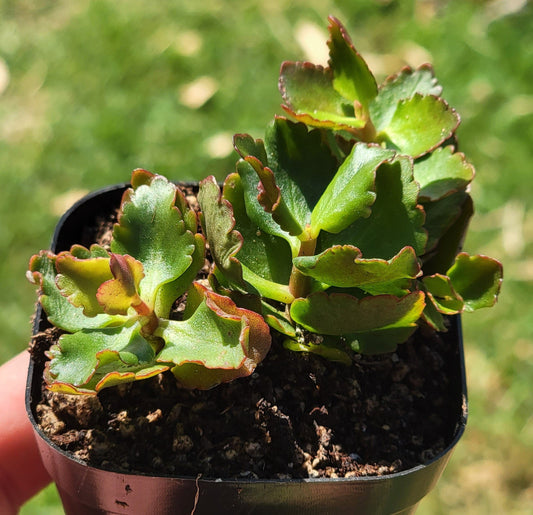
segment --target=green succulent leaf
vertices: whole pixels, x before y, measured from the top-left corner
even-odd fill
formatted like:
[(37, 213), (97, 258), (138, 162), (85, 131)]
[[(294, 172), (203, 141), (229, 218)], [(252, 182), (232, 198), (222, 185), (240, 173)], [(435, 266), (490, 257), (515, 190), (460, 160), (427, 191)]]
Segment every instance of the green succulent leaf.
[(143, 264), (145, 276), (140, 285), (140, 295), (148, 305), (155, 306), (160, 289), (167, 285), (172, 289), (171, 283), (180, 277), (191, 265), (196, 247), (194, 234), (187, 229), (181, 212), (176, 205), (178, 193), (176, 187), (161, 176), (153, 175), (149, 183), (143, 182), (135, 189), (128, 190), (125, 194), (119, 219), (113, 231), (112, 252), (119, 254), (129, 254)]
[(462, 247), (466, 231), (470, 220), (473, 214), (473, 202), (471, 196), (465, 192), (461, 191), (435, 202), (424, 204), (424, 208), (426, 212), (426, 221), (425, 226), (428, 230), (429, 238), (427, 249), (428, 253), (423, 256), (425, 274), (430, 275), (436, 273), (446, 274), (447, 270), (454, 262), (456, 256)]
[[(175, 204), (182, 215), (186, 226), (186, 229), (194, 233), (197, 230), (198, 222), (195, 212), (189, 206), (182, 190), (178, 187), (175, 191), (176, 194), (175, 199)], [(156, 175), (151, 172), (139, 168), (134, 170), (131, 177), (130, 182), (134, 190), (144, 185), (150, 187), (153, 180)]]
[(268, 165), (273, 171), (282, 196), (289, 210), (298, 221), (302, 228), (309, 224), (312, 211), (325, 188), (334, 175), (337, 169), (337, 164), (328, 147), (324, 145), (320, 131), (315, 130), (309, 131), (304, 124), (290, 122), (284, 118), (278, 117), (268, 128), (266, 133), (265, 144), (268, 157)]
[(235, 134), (233, 139), (234, 147), (238, 154), (243, 158), (249, 156), (253, 156), (260, 162), (264, 164), (268, 163), (268, 158), (266, 152), (264, 141), (260, 139), (255, 139), (251, 136), (247, 134)]
[(359, 353), (370, 355), (386, 353), (395, 351), (398, 344), (404, 343), (416, 330), (418, 325), (414, 324), (404, 326), (383, 328), (372, 331), (357, 333), (346, 337), (352, 350)]
[(235, 221), (235, 229), (242, 235), (243, 243), (239, 251), (238, 258), (244, 267), (251, 270), (264, 279), (278, 284), (288, 284), (290, 271), (292, 264), (292, 256), (291, 249), (286, 240), (263, 231), (247, 216), (243, 185), (240, 177), (237, 173), (228, 175), (224, 184), (222, 198), (231, 204)]
[[(267, 162), (266, 152), (264, 144), (261, 140), (253, 140), (249, 135), (236, 135), (234, 139), (235, 148), (240, 155), (245, 157), (238, 161), (236, 168), (237, 172), (240, 177), (243, 189), (247, 216), (253, 224), (257, 226), (261, 233), (267, 233), (285, 239), (289, 244), (294, 255), (298, 254), (300, 243), (297, 237), (290, 235), (287, 231), (283, 230), (280, 226), (273, 218), (272, 213), (267, 211), (259, 202), (258, 197), (258, 191), (259, 179), (255, 170), (248, 160), (243, 159), (246, 157), (254, 157), (262, 163)], [(254, 155), (247, 153), (254, 152)]]
[(345, 98), (334, 89), (333, 82), (333, 73), (331, 69), (309, 63), (295, 62), (284, 62), (281, 68), (279, 86), (282, 97), (285, 104), (281, 106), (289, 115), (299, 121), (315, 127), (327, 128), (350, 131), (364, 127), (365, 121), (355, 117), (353, 102)]
[(286, 62), (282, 65), (279, 83), (280, 92), (285, 103), (284, 110), (294, 118), (311, 126), (334, 129), (358, 134), (360, 129), (364, 129), (368, 122), (368, 105), (378, 92), (376, 82), (366, 63), (354, 47), (345, 29), (337, 19), (330, 17), (330, 37), (328, 44), (330, 57), (328, 68), (300, 62)]
[(342, 164), (318, 201), (311, 215), (311, 234), (316, 238), (322, 229), (331, 233), (338, 233), (360, 218), (368, 218), (371, 212), (371, 207), (376, 198), (375, 189), (376, 170), (385, 162), (393, 158), (394, 152), (377, 146), (358, 143), (353, 148), (350, 154)]
[[(287, 286), (276, 281), (287, 281), (290, 272), (291, 254), (290, 249), (284, 240), (263, 232), (248, 218), (244, 202), (242, 184), (238, 174), (231, 174), (226, 180), (222, 195), (214, 178), (210, 177), (201, 183), (198, 199), (202, 209), (202, 222), (209, 244), (212, 256), (220, 273), (235, 286), (250, 292), (258, 292), (267, 297), (282, 301), (292, 300)], [(246, 283), (252, 286), (247, 288)]]
[(386, 293), (397, 295), (403, 295), (408, 292), (399, 285), (404, 285), (407, 279), (415, 279), (420, 273), (420, 267), (414, 249), (405, 246), (399, 253), (389, 260), (379, 259), (363, 259), (359, 249), (350, 245), (334, 246), (315, 256), (302, 256), (294, 259), (294, 264), (302, 273), (331, 286), (344, 287), (356, 287), (373, 294)]
[[(437, 331), (444, 332), (448, 331), (445, 322), (444, 315), (439, 311), (435, 302), (426, 291), (426, 298), (428, 299), (422, 315), (422, 318), (427, 325)], [(421, 286), (424, 291), (425, 291), (423, 283)]]
[(212, 256), (218, 268), (232, 281), (237, 284), (242, 284), (242, 267), (236, 256), (243, 244), (242, 234), (235, 230), (235, 220), (232, 206), (227, 200), (222, 198), (220, 189), (214, 177), (210, 176), (201, 182), (198, 196), (198, 200), (202, 210), (201, 217), (202, 226), (207, 238)]
[(188, 290), (191, 284), (199, 272), (205, 264), (205, 239), (203, 235), (199, 234), (194, 234), (194, 241), (195, 249), (192, 254), (192, 261), (189, 267), (179, 278), (172, 282), (165, 284), (159, 291), (154, 308), (154, 311), (162, 316), (168, 316), (175, 301)]
[[(333, 176), (337, 168), (337, 162), (323, 142), (319, 131), (310, 131), (302, 124), (291, 122), (284, 118), (278, 117), (267, 129), (265, 141), (265, 151), (269, 162), (259, 164), (260, 152), (255, 156), (245, 155), (241, 146), (237, 146), (237, 150), (258, 176), (254, 181), (244, 164), (239, 163), (238, 171), (242, 178), (246, 200), (259, 189), (259, 202), (263, 204), (267, 211), (271, 211), (273, 220), (281, 230), (272, 229), (267, 225), (256, 223), (272, 234), (282, 236), (286, 233), (299, 237), (310, 222), (311, 213), (321, 194)], [(295, 246), (295, 254), (298, 253), (299, 246)], [(268, 197), (268, 203), (261, 199)], [(250, 215), (250, 210), (247, 203), (247, 210)]]
[(423, 311), (425, 305), (423, 292), (416, 291), (401, 298), (390, 295), (367, 296), (360, 299), (341, 293), (328, 294), (324, 292), (314, 293), (308, 297), (296, 299), (291, 306), (290, 313), (293, 320), (309, 331), (316, 333), (330, 335), (345, 335), (371, 331), (387, 328), (413, 327)]
[[(465, 191), (461, 190), (434, 202), (423, 202), (422, 205), (426, 214), (426, 218), (424, 226), (428, 232), (428, 240), (426, 252), (431, 252), (439, 243), (441, 239), (446, 233), (460, 217), (469, 196)], [(456, 251), (453, 255), (452, 260), (457, 253)]]
[[(175, 192), (176, 194), (175, 203), (183, 217), (186, 227), (186, 229), (194, 233), (197, 229), (198, 221), (195, 213), (188, 205), (185, 196), (178, 187)], [(140, 168), (133, 171), (130, 182), (134, 190), (144, 185), (149, 187), (155, 176), (153, 173)]]
[(331, 361), (342, 363), (349, 366), (352, 362), (352, 359), (346, 350), (346, 346), (342, 339), (337, 337), (320, 337), (321, 341), (320, 343), (308, 342), (301, 342), (289, 338), (285, 339), (283, 344), (285, 348), (295, 352), (305, 352), (319, 355)]
[(126, 315), (130, 307), (140, 304), (141, 300), (139, 296), (139, 285), (144, 276), (143, 266), (140, 262), (128, 255), (111, 254), (110, 261), (110, 267), (114, 278), (103, 282), (99, 287), (96, 293), (97, 302), (103, 307), (105, 313)]
[(377, 132), (395, 148), (401, 153), (415, 157), (423, 155), (437, 147), (451, 136), (459, 124), (460, 119), (456, 112), (442, 99), (435, 96), (416, 94), (410, 98), (399, 101), (393, 115), (387, 124), (375, 126)]
[[(381, 163), (375, 174), (374, 194), (376, 198), (371, 208), (370, 216), (365, 219), (358, 219), (338, 234), (321, 233), (317, 247), (318, 251), (322, 251), (334, 245), (345, 244), (352, 245), (360, 249), (364, 256), (369, 256), (388, 260), (406, 246), (412, 247), (417, 255), (423, 254), (427, 240), (427, 233), (424, 228), (424, 211), (417, 203), (418, 193), (418, 185), (414, 180), (411, 160), (405, 156), (396, 156), (393, 161)], [(336, 196), (330, 196), (332, 202)], [(339, 187), (339, 196), (342, 191)]]
[(329, 60), (329, 66), (333, 72), (333, 83), (334, 89), (353, 104), (355, 102), (363, 107), (364, 111), (367, 111), (368, 105), (377, 95), (377, 85), (374, 77), (363, 58), (356, 50), (346, 30), (340, 22), (335, 17), (329, 17), (329, 25), (330, 39), (328, 43), (330, 59)]
[(431, 66), (426, 64), (413, 71), (410, 67), (406, 67), (396, 75), (389, 77), (380, 87), (378, 95), (372, 101), (369, 106), (370, 113), (372, 121), (376, 127), (384, 127), (388, 126), (392, 119), (400, 101), (412, 98), (415, 94), (439, 96), (442, 90), (438, 83)]
[(292, 298), (285, 283), (288, 283), (291, 264), (292, 252), (285, 240), (262, 231), (247, 215), (243, 186), (240, 176), (235, 173), (226, 178), (222, 195), (213, 177), (201, 182), (198, 199), (202, 208), (202, 221), (212, 255), (217, 267), (216, 273), (223, 276), (232, 286), (250, 293), (259, 293), (263, 296), (284, 302), (290, 302)]
[(295, 298), (291, 293), (287, 285), (273, 282), (265, 279), (248, 268), (243, 267), (243, 278), (248, 284), (252, 285), (255, 290), (250, 293), (257, 293), (264, 297), (280, 302), (289, 303)]
[(96, 329), (87, 329), (71, 334), (63, 334), (56, 345), (49, 350), (50, 361), (45, 372), (48, 379), (50, 390), (68, 393), (95, 393), (105, 387), (124, 382), (129, 382), (154, 375), (169, 368), (167, 364), (155, 363), (155, 353), (151, 344), (142, 336), (140, 323), (136, 323)]
[(233, 370), (240, 368), (245, 358), (241, 336), (243, 329), (243, 321), (240, 317), (220, 316), (209, 307), (204, 301), (196, 310), (192, 316), (184, 322), (168, 321), (158, 330), (158, 334), (166, 341), (165, 349), (160, 353), (159, 360), (166, 362), (171, 362), (180, 365), (189, 362), (199, 363), (208, 368), (216, 368)]
[(89, 329), (92, 328), (103, 327), (113, 322), (117, 318), (106, 314), (99, 314), (93, 317), (88, 317), (84, 315), (82, 307), (74, 307), (60, 291), (56, 284), (57, 271), (55, 266), (57, 256), (49, 251), (42, 251), (38, 254), (33, 256), (30, 261), (27, 276), (31, 283), (38, 285), (40, 292), (39, 301), (47, 315), (49, 321), (55, 326), (69, 332), (74, 332), (85, 328)]
[(58, 255), (56, 259), (56, 268), (58, 272), (56, 279), (56, 283), (62, 295), (66, 297), (70, 303), (77, 307), (82, 307), (85, 316), (90, 317), (104, 313), (103, 306), (98, 302), (96, 294), (101, 284), (113, 278), (110, 266), (110, 257), (86, 257), (80, 258), (76, 255), (87, 255), (86, 249), (81, 250), (79, 246), (73, 249), (73, 252), (63, 252)]
[(465, 189), (472, 180), (474, 176), (474, 168), (466, 159), (463, 153), (454, 153), (454, 146), (447, 146), (435, 149), (428, 157), (415, 162), (414, 168), (414, 176), (420, 186), (420, 193), (419, 198), (423, 201), (436, 201), (455, 192)]
[(457, 255), (455, 262), (446, 274), (449, 278), (454, 289), (460, 295), (464, 302), (464, 307), (465, 311), (473, 311), (480, 308), (493, 306), (497, 300), (503, 278), (503, 271), (501, 263), (493, 259), (486, 256), (478, 255), (471, 256), (465, 253), (461, 253)]
[(184, 387), (205, 389), (210, 388), (220, 383), (251, 374), (257, 365), (266, 355), (270, 347), (270, 336), (268, 327), (257, 313), (237, 307), (231, 299), (208, 291), (199, 285), (194, 285), (204, 297), (192, 315), (185, 322), (169, 321), (162, 323), (156, 334), (164, 339), (166, 345), (156, 359), (161, 362), (171, 362), (175, 365), (171, 370)]
[(280, 333), (290, 337), (291, 338), (296, 338), (296, 328), (285, 312), (275, 308), (266, 301), (262, 301), (262, 314), (267, 324)]
[(257, 196), (258, 177), (253, 167), (248, 161), (241, 159), (237, 164), (236, 169), (242, 183), (243, 188), (245, 192), (245, 203), (247, 216), (251, 221), (263, 233), (267, 233), (284, 239), (289, 243), (292, 253), (296, 255), (298, 253), (300, 242), (297, 237), (290, 235), (287, 231), (283, 230), (280, 226), (274, 219), (271, 212), (266, 211), (263, 206), (259, 203)]
[[(271, 213), (274, 221), (279, 225), (281, 230), (288, 233), (292, 236), (299, 236), (304, 230), (304, 226), (298, 218), (297, 214), (293, 213), (281, 195), (280, 188), (278, 187), (274, 173), (269, 168), (264, 166), (259, 160), (252, 156), (248, 156), (243, 160), (248, 163), (256, 173), (259, 179), (257, 187), (258, 192), (257, 199), (266, 212)], [(241, 166), (238, 170), (242, 170)]]
[(455, 290), (449, 277), (439, 274), (436, 274), (422, 278), (423, 283), (426, 288), (427, 294), (439, 312), (447, 315), (456, 314), (462, 312), (464, 305), (463, 299), (461, 297)]
[[(228, 176), (224, 184), (222, 199), (231, 207), (235, 230), (242, 236), (242, 246), (239, 250), (237, 258), (241, 266), (243, 279), (246, 284), (245, 290), (251, 293), (259, 293), (264, 297), (273, 299), (283, 302), (292, 302), (292, 297), (288, 288), (289, 277), (292, 264), (292, 255), (291, 248), (284, 239), (262, 231), (247, 215), (242, 182), (240, 176), (236, 173)], [(228, 280), (232, 277), (225, 274)], [(239, 282), (236, 286), (243, 286)]]

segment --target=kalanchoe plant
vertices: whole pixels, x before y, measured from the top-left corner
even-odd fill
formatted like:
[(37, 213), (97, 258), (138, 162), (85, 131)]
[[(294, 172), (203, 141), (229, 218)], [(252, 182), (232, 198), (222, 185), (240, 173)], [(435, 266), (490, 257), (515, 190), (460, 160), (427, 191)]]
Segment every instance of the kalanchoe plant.
[[(51, 323), (65, 332), (47, 354), (51, 359), (46, 366), (45, 377), (49, 389), (69, 393), (95, 393), (105, 387), (151, 377), (170, 368), (180, 384), (186, 387), (203, 389), (252, 373), (255, 367), (265, 356), (270, 346), (269, 328), (257, 313), (236, 306), (231, 299), (213, 292), (194, 280), (205, 261), (205, 238), (197, 232), (197, 218), (180, 189), (162, 177), (140, 169), (132, 173), (131, 188), (125, 192), (109, 248), (94, 244), (90, 249), (78, 245), (56, 255), (44, 250), (31, 258), (28, 275), (29, 279), (40, 286), (40, 301)], [(186, 303), (179, 317), (171, 316), (177, 300), (186, 295)]]
[(337, 361), (350, 362), (352, 352), (375, 353), (392, 351), (422, 323), (442, 332), (446, 330), (445, 316), (494, 305), (500, 288), (503, 267), (487, 256), (472, 256), (459, 251), (473, 210), (468, 188), (475, 170), (453, 144), (459, 117), (440, 96), (441, 89), (429, 64), (414, 70), (406, 68), (379, 87), (339, 21), (330, 17), (329, 66), (325, 68), (307, 63), (284, 63), (281, 69), (280, 88), (287, 112), (296, 122), (278, 116), (268, 128), (264, 141), (238, 134), (233, 141), (240, 158), (235, 172), (227, 177), (221, 192), (213, 177), (202, 181), (199, 196), (202, 212), (202, 221), (215, 265), (210, 281), (215, 290), (231, 296), (241, 306), (256, 299), (268, 324), (287, 337), (285, 343), (290, 350), (315, 352)]

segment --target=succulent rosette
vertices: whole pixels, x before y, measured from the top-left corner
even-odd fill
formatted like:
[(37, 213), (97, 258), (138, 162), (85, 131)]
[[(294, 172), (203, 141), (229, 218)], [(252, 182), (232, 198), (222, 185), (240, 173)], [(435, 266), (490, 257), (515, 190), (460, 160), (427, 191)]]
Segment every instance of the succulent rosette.
[[(195, 280), (205, 261), (205, 238), (197, 232), (197, 216), (187, 203), (181, 190), (165, 178), (142, 170), (137, 170), (132, 173), (131, 187), (125, 192), (109, 249), (95, 243), (88, 249), (78, 244), (58, 255), (44, 250), (30, 259), (28, 278), (40, 287), (40, 302), (51, 323), (64, 331), (58, 342), (49, 349), (45, 377), (49, 389), (68, 393), (94, 393), (106, 387), (150, 377), (170, 369), (182, 386), (203, 389), (252, 373), (257, 363), (264, 358), (270, 346), (269, 328), (257, 313), (237, 307), (231, 299), (213, 292)], [(178, 299), (187, 300), (179, 315), (173, 315)]]
[(414, 70), (406, 68), (379, 86), (339, 21), (330, 17), (329, 64), (326, 68), (308, 63), (283, 63), (279, 83), (285, 110), (294, 121), (278, 116), (268, 127), (263, 141), (247, 135), (236, 135), (233, 143), (240, 157), (235, 172), (227, 177), (221, 191), (213, 177), (202, 181), (199, 194), (203, 226), (216, 266), (211, 279), (215, 289), (244, 304), (255, 297), (268, 324), (286, 337), (285, 344), (289, 349), (316, 352), (336, 361), (350, 362), (352, 352), (378, 353), (391, 351), (407, 340), (421, 323), (440, 331), (446, 331), (445, 316), (494, 305), (503, 279), (501, 263), (486, 256), (470, 256), (460, 250), (473, 209), (469, 189), (475, 170), (463, 154), (454, 150), (455, 132), (460, 120), (456, 112), (440, 97), (441, 89), (429, 64)]

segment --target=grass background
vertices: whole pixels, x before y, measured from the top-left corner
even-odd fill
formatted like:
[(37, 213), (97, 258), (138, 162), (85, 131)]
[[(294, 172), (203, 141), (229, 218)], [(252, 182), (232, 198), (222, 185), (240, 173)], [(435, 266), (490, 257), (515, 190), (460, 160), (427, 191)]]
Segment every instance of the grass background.
[[(533, 505), (533, 432), (531, 384), (533, 376), (533, 320), (530, 300), (533, 295), (533, 177), (533, 5), (523, 0), (378, 1), (288, 0), (205, 0), (201, 2), (121, 0), (0, 0), (0, 320), (0, 364), (25, 348), (30, 334), (29, 320), (35, 299), (33, 288), (23, 278), (30, 255), (47, 246), (59, 214), (82, 193), (111, 183), (127, 181), (132, 168), (141, 167), (178, 179), (198, 179), (212, 173), (221, 179), (234, 168), (235, 156), (230, 152), (233, 132), (248, 132), (259, 138), (274, 113), (281, 113), (276, 81), (282, 60), (324, 60), (327, 14), (335, 14), (347, 27), (356, 45), (380, 79), (404, 66), (432, 61), (448, 102), (463, 116), (459, 134), (461, 148), (478, 168), (473, 193), (478, 212), (466, 243), (466, 251), (486, 253), (503, 261), (506, 279), (499, 304), (495, 308), (463, 317), (470, 402), (469, 426), (437, 488), (420, 504), (420, 514), (526, 514)], [(55, 487), (50, 486), (23, 507), (22, 514), (62, 514)]]

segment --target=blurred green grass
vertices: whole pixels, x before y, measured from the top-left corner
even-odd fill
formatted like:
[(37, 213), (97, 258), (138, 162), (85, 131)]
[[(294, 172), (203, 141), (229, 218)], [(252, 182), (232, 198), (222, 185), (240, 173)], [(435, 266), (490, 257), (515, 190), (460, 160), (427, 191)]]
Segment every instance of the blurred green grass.
[[(346, 25), (357, 47), (381, 79), (405, 65), (432, 61), (448, 101), (463, 116), (459, 134), (462, 149), (478, 168), (473, 193), (478, 211), (465, 246), (468, 251), (485, 253), (503, 260), (506, 277), (500, 303), (492, 309), (463, 317), (471, 410), (467, 431), (436, 490), (422, 502), (418, 513), (526, 514), (533, 504), (533, 403), (530, 393), (533, 370), (533, 322), (530, 299), (533, 295), (533, 203), (531, 194), (533, 149), (533, 5), (525, 1), (507, 0), (394, 1), (282, 0), (238, 2), (234, 0), (175, 1), (45, 0), (0, 0), (0, 183), (3, 196), (0, 206), (0, 321), (0, 363), (25, 348), (30, 332), (29, 322), (35, 301), (33, 288), (23, 279), (28, 259), (37, 249), (46, 248), (60, 212), (84, 191), (127, 180), (132, 169), (141, 166), (179, 180), (198, 179), (212, 173), (220, 179), (233, 170), (235, 157), (231, 152), (231, 134), (246, 131), (259, 138), (274, 113), (281, 113), (276, 81), (281, 60), (320, 58), (325, 48), (327, 14), (335, 14)], [(22, 514), (62, 513), (55, 488), (51, 486), (24, 506)]]

